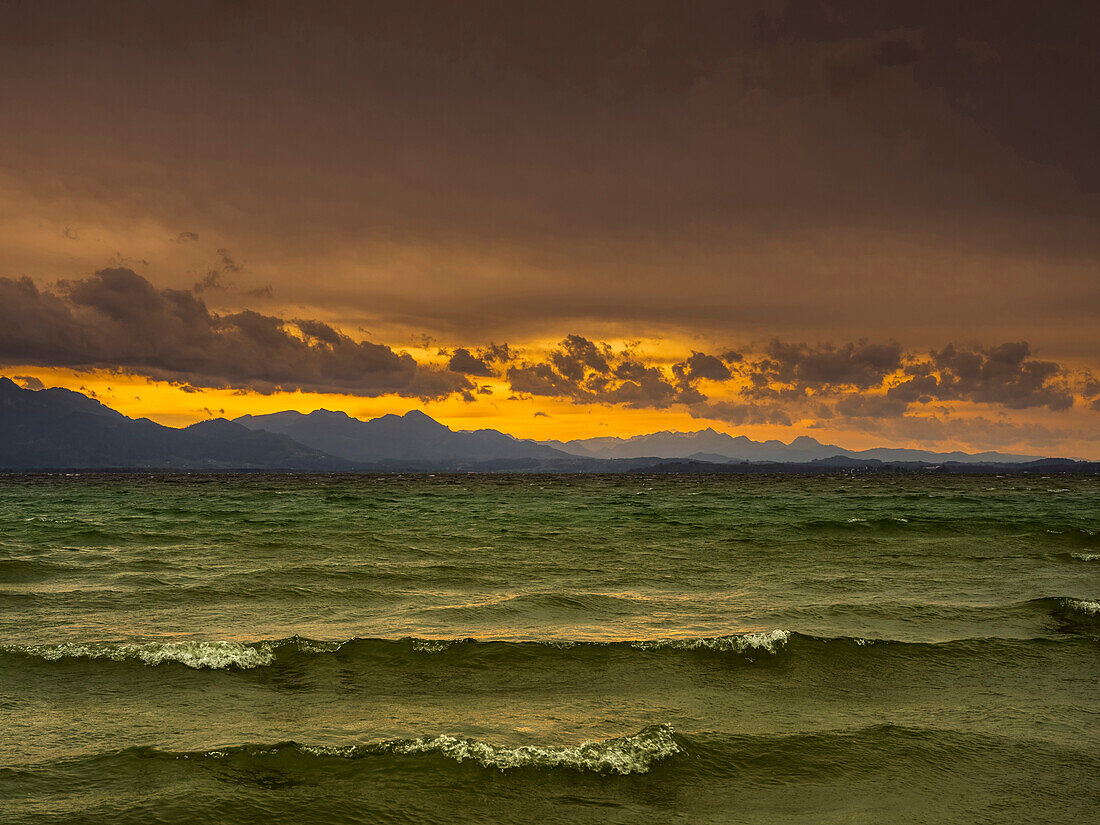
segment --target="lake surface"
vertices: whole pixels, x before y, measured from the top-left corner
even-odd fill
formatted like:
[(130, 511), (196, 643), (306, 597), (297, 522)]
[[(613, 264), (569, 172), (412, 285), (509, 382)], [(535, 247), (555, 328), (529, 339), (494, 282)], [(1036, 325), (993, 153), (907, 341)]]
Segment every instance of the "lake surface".
[(1054, 823), (1094, 821), (1100, 794), (1100, 477), (857, 476), (444, 476), (80, 475), (0, 477), (0, 821), (7, 823), (683, 822), (700, 823)]

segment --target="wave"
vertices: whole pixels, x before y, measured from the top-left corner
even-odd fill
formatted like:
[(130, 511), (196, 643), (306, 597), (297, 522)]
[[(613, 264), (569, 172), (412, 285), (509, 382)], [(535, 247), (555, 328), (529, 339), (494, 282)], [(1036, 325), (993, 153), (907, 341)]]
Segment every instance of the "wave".
[(615, 738), (585, 741), (576, 745), (504, 745), (478, 739), (444, 734), (339, 746), (316, 746), (290, 741), (273, 744), (251, 744), (197, 751), (171, 751), (149, 746), (133, 747), (95, 758), (99, 760), (122, 757), (195, 762), (233, 767), (245, 765), (304, 765), (326, 760), (386, 760), (396, 758), (442, 758), (458, 763), (468, 763), (502, 772), (526, 769), (558, 769), (621, 776), (647, 773), (656, 762), (680, 754), (684, 748), (670, 724), (658, 724), (647, 727), (636, 733)]
[(843, 770), (863, 775), (892, 764), (903, 771), (924, 770), (940, 776), (943, 766), (963, 761), (987, 768), (991, 759), (1034, 759), (1072, 764), (1083, 769), (1100, 768), (1100, 761), (1086, 745), (1060, 744), (1005, 735), (883, 723), (846, 728), (774, 733), (679, 733), (666, 722), (620, 737), (569, 744), (507, 745), (476, 738), (444, 734), (330, 746), (303, 744), (295, 741), (227, 746), (178, 752), (146, 745), (16, 767), (0, 768), (0, 789), (5, 781), (23, 783), (37, 775), (41, 779), (82, 777), (99, 784), (105, 774), (123, 778), (138, 776), (148, 782), (150, 760), (171, 768), (195, 767), (223, 772), (221, 778), (231, 782), (285, 785), (332, 773), (332, 762), (383, 774), (392, 783), (398, 770), (420, 771), (428, 763), (434, 775), (466, 767), (535, 777), (543, 783), (555, 772), (589, 773), (613, 778), (641, 775), (659, 769), (673, 774), (686, 772), (707, 783), (729, 776), (773, 783), (787, 776), (833, 780)]
[(1100, 619), (1100, 601), (1070, 597), (1047, 597), (1032, 600), (1026, 604), (1039, 608), (1058, 619), (1083, 619), (1093, 618)]
[(563, 640), (503, 641), (469, 639), (429, 639), (410, 637), (398, 640), (359, 638), (343, 641), (321, 641), (300, 637), (250, 642), (214, 641), (64, 643), (49, 645), (0, 645), (0, 654), (19, 655), (52, 662), (65, 659), (133, 661), (153, 666), (169, 663), (178, 663), (194, 669), (236, 669), (245, 670), (273, 665), (278, 660), (302, 655), (339, 654), (345, 657), (363, 656), (392, 658), (404, 654), (420, 655), (450, 652), (505, 657), (513, 654), (552, 650), (614, 651), (626, 648), (641, 651), (697, 652), (749, 654), (755, 653), (776, 654), (787, 643), (791, 634), (783, 629), (763, 632), (702, 638), (636, 640), (605, 642)]
[[(300, 664), (323, 657), (335, 657), (343, 667), (357, 661), (364, 666), (390, 665), (400, 659), (411, 665), (427, 656), (443, 656), (451, 665), (484, 666), (530, 666), (539, 661), (606, 661), (613, 657), (628, 659), (641, 655), (659, 657), (695, 656), (727, 658), (749, 664), (780, 659), (780, 655), (857, 656), (866, 648), (888, 649), (906, 655), (979, 655), (993, 648), (1056, 643), (1059, 638), (1043, 635), (1027, 638), (984, 637), (938, 641), (911, 641), (850, 636), (822, 637), (780, 629), (709, 637), (665, 638), (603, 641), (555, 639), (517, 641), (466, 638), (460, 639), (406, 637), (399, 639), (365, 638), (331, 641), (299, 637), (253, 641), (192, 641), (100, 642), (23, 645), (0, 644), (0, 656), (13, 656), (48, 662), (67, 660), (101, 660), (138, 663), (147, 666), (175, 664), (199, 670), (249, 670), (271, 666)], [(1037, 611), (1054, 623), (1048, 629), (1077, 636), (1093, 637), (1096, 622), (1100, 621), (1100, 602), (1066, 597), (1048, 597), (1023, 603), (1012, 608)]]
[(682, 751), (669, 724), (648, 727), (633, 735), (601, 741), (587, 741), (575, 746), (503, 746), (472, 739), (444, 735), (386, 742), (374, 745), (355, 746), (351, 749), (311, 748), (309, 752), (324, 755), (360, 757), (377, 754), (407, 755), (437, 754), (459, 762), (469, 760), (487, 768), (495, 768), (502, 771), (520, 768), (564, 768), (573, 770), (622, 775), (647, 772), (653, 762), (676, 754)]
[(659, 650), (663, 649), (693, 651), (706, 650), (716, 652), (728, 652), (743, 653), (753, 651), (761, 651), (773, 653), (787, 644), (791, 636), (791, 631), (778, 629), (768, 631), (707, 638), (641, 640), (630, 643), (632, 647), (643, 650)]
[(1090, 616), (1100, 616), (1100, 602), (1088, 600), (1065, 599), (1064, 603), (1066, 607), (1074, 612)]
[(64, 659), (105, 659), (113, 661), (135, 660), (150, 666), (170, 662), (176, 662), (195, 669), (255, 668), (272, 664), (278, 647), (285, 642), (268, 642), (246, 643), (223, 641), (181, 641), (174, 642), (116, 643), (69, 643), (31, 646), (9, 645), (0, 646), (0, 652), (21, 654), (49, 661)]

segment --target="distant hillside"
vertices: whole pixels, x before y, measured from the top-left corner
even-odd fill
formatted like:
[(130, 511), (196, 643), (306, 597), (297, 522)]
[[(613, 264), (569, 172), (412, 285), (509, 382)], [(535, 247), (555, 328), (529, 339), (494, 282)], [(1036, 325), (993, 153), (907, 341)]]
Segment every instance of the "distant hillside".
[(267, 415), (239, 417), (235, 422), (251, 429), (284, 434), (307, 446), (356, 462), (403, 461), (445, 463), (471, 463), (523, 459), (552, 460), (572, 460), (574, 455), (531, 441), (520, 440), (495, 430), (453, 431), (421, 412), (414, 410), (400, 416), (391, 414), (365, 421), (340, 412), (318, 410), (308, 414), (286, 411)]
[(997, 453), (966, 454), (883, 448), (852, 452), (802, 435), (788, 444), (778, 441), (757, 442), (708, 429), (693, 433), (664, 432), (630, 438), (596, 438), (562, 443), (521, 440), (495, 430), (454, 431), (419, 411), (362, 420), (323, 409), (307, 414), (291, 411), (228, 420), (216, 419), (176, 429), (145, 419), (132, 419), (80, 393), (58, 388), (32, 391), (0, 377), (0, 471), (87, 469), (232, 470), (387, 472), (669, 472), (734, 473), (757, 472), (905, 472), (944, 471), (1095, 472), (1100, 465)]
[(990, 452), (971, 454), (960, 452), (941, 453), (913, 449), (875, 448), (859, 451), (848, 450), (835, 445), (826, 445), (809, 436), (799, 436), (788, 444), (777, 440), (758, 442), (743, 436), (732, 436), (709, 428), (689, 433), (666, 431), (626, 438), (601, 437), (568, 441), (543, 441), (539, 443), (579, 456), (613, 459), (645, 457), (671, 458), (695, 458), (713, 462), (720, 461), (783, 462), (795, 463), (808, 462), (840, 456), (857, 459), (890, 462), (915, 462), (938, 463), (950, 462), (1001, 463), (1027, 462), (1039, 460), (1041, 456), (1019, 455)]
[(9, 379), (0, 377), (0, 470), (57, 469), (135, 469), (346, 470), (356, 468), (352, 463), (308, 448), (283, 435), (253, 431), (223, 419), (203, 422), (181, 429), (162, 426), (147, 419), (131, 419), (82, 394), (59, 388), (34, 391), (23, 389)]

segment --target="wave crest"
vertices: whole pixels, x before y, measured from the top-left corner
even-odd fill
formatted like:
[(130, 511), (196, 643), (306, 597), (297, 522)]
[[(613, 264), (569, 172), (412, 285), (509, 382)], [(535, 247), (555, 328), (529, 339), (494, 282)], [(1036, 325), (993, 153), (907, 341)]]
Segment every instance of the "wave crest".
[(136, 660), (151, 666), (168, 662), (177, 662), (193, 669), (224, 669), (233, 668), (248, 669), (270, 665), (275, 661), (276, 644), (268, 642), (250, 644), (222, 641), (182, 641), (161, 643), (157, 642), (110, 644), (89, 644), (71, 643), (31, 646), (6, 646), (0, 649), (17, 652), (51, 661), (67, 658), (81, 659)]
[(471, 760), (485, 767), (503, 771), (518, 768), (561, 768), (622, 775), (647, 772), (653, 762), (677, 754), (681, 751), (670, 725), (657, 725), (629, 736), (601, 741), (588, 741), (576, 746), (526, 746), (510, 747), (493, 744), (474, 739), (464, 739), (445, 735), (393, 742), (377, 746), (380, 751), (398, 755), (436, 753), (459, 762)]
[(247, 745), (193, 753), (170, 753), (151, 748), (134, 749), (137, 754), (148, 757), (191, 760), (250, 761), (282, 757), (303, 758), (365, 759), (382, 757), (439, 756), (461, 763), (469, 761), (486, 768), (504, 771), (527, 768), (540, 769), (563, 769), (620, 775), (647, 773), (655, 762), (682, 752), (671, 725), (660, 724), (645, 728), (637, 733), (612, 739), (582, 742), (578, 745), (538, 745), (506, 746), (471, 738), (442, 735), (342, 746), (312, 746), (289, 742), (273, 745)]
[(246, 670), (273, 665), (285, 657), (336, 654), (347, 656), (378, 656), (388, 658), (405, 655), (417, 656), (458, 652), (463, 656), (510, 655), (508, 651), (562, 651), (577, 648), (594, 651), (611, 651), (626, 648), (650, 652), (665, 651), (693, 651), (743, 655), (757, 652), (776, 653), (792, 636), (788, 630), (776, 630), (717, 637), (596, 642), (553, 640), (511, 642), (473, 639), (430, 639), (413, 637), (397, 640), (375, 639), (354, 639), (343, 641), (319, 641), (295, 636), (287, 639), (250, 642), (202, 641), (105, 643), (67, 643), (43, 645), (0, 645), (0, 653), (12, 653), (50, 661), (66, 659), (136, 661), (152, 666), (175, 662), (194, 669), (228, 670), (233, 669)]
[(1065, 607), (1075, 612), (1091, 616), (1100, 617), (1100, 601), (1082, 600), (1068, 598), (1063, 600)]
[(669, 649), (680, 650), (706, 650), (725, 653), (743, 653), (758, 650), (774, 654), (787, 643), (791, 635), (789, 631), (778, 629), (767, 631), (718, 637), (702, 638), (650, 640), (630, 642), (632, 647), (642, 650)]

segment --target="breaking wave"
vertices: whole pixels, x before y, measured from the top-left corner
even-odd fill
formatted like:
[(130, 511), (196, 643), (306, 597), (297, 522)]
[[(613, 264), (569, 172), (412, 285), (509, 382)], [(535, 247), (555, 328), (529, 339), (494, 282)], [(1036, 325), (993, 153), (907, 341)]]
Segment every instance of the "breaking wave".
[(14, 654), (50, 661), (69, 659), (135, 661), (151, 666), (174, 663), (197, 669), (250, 669), (274, 665), (279, 659), (300, 655), (339, 654), (346, 657), (359, 655), (390, 658), (404, 654), (429, 655), (452, 651), (505, 658), (512, 654), (560, 650), (612, 651), (624, 648), (645, 651), (689, 651), (745, 654), (753, 652), (775, 653), (786, 644), (791, 634), (783, 629), (764, 632), (705, 638), (638, 640), (618, 642), (596, 642), (561, 640), (529, 641), (484, 641), (473, 639), (353, 639), (345, 641), (319, 641), (301, 637), (255, 642), (201, 641), (108, 643), (67, 643), (48, 645), (0, 645), (0, 654)]
[(1089, 616), (1100, 616), (1100, 602), (1088, 600), (1066, 599), (1064, 601), (1066, 607), (1074, 612), (1083, 614)]
[(791, 636), (790, 631), (775, 629), (770, 631), (706, 638), (649, 640), (634, 641), (630, 643), (632, 647), (643, 650), (656, 650), (663, 649), (696, 651), (705, 650), (723, 653), (729, 652), (743, 653), (755, 650), (770, 653), (774, 653), (788, 642)]
[(97, 643), (82, 644), (72, 643), (27, 646), (7, 645), (0, 647), (1, 652), (19, 653), (49, 661), (71, 658), (76, 659), (105, 659), (115, 661), (134, 660), (149, 665), (158, 665), (168, 662), (176, 662), (195, 669), (255, 668), (272, 664), (275, 660), (275, 653), (278, 643), (262, 642), (252, 644), (223, 641), (182, 641), (174, 642), (121, 643), (117, 644)]
[(1053, 616), (1061, 618), (1076, 616), (1083, 616), (1100, 617), (1100, 601), (1070, 597), (1049, 597), (1032, 600), (1027, 604), (1039, 608)]
[[(773, 783), (786, 777), (835, 779), (838, 770), (864, 775), (890, 764), (915, 766), (972, 761), (988, 764), (988, 760), (1040, 755), (1048, 759), (1070, 759), (1096, 766), (1096, 758), (1086, 750), (1005, 736), (944, 729), (875, 724), (860, 727), (786, 733), (681, 735), (666, 723), (653, 725), (627, 736), (569, 744), (506, 745), (477, 738), (440, 734), (339, 746), (319, 746), (287, 741), (271, 744), (250, 744), (191, 751), (174, 751), (151, 746), (135, 746), (89, 756), (0, 770), (0, 780), (25, 780), (32, 777), (80, 776), (90, 783), (101, 783), (104, 774), (150, 781), (149, 761), (182, 768), (192, 766), (220, 772), (223, 781), (272, 787), (292, 785), (332, 775), (331, 761), (346, 762), (367, 783), (373, 775), (385, 775), (387, 783), (401, 783), (400, 772), (407, 770), (419, 774), (427, 762), (434, 776), (447, 775), (466, 767), (549, 780), (547, 772), (569, 772), (618, 777), (647, 774), (659, 766), (682, 779), (691, 774), (706, 784), (728, 776)], [(178, 773), (159, 776), (181, 781)]]
[(510, 746), (447, 734), (342, 746), (313, 746), (290, 742), (268, 745), (247, 745), (204, 751), (178, 753), (151, 748), (132, 748), (129, 752), (141, 757), (228, 762), (251, 762), (271, 760), (326, 758), (355, 760), (391, 757), (439, 756), (459, 763), (470, 762), (485, 768), (507, 771), (518, 769), (563, 769), (613, 775), (641, 774), (648, 772), (655, 762), (680, 753), (682, 749), (670, 724), (661, 724), (648, 727), (634, 734), (605, 740), (583, 742), (578, 745), (532, 745)]
[(323, 641), (300, 637), (246, 642), (240, 641), (100, 642), (24, 645), (14, 644), (0, 645), (0, 656), (18, 656), (51, 662), (66, 660), (106, 660), (116, 662), (135, 662), (150, 666), (177, 664), (196, 669), (223, 670), (247, 670), (332, 655), (345, 664), (355, 660), (380, 664), (402, 659), (412, 662), (426, 656), (445, 656), (451, 663), (502, 666), (525, 666), (548, 657), (628, 657), (632, 655), (674, 656), (683, 655), (733, 657), (747, 663), (788, 653), (799, 655), (848, 649), (852, 652), (872, 646), (913, 650), (966, 648), (997, 643), (1016, 644), (1040, 641), (1051, 631), (1092, 633), (1093, 626), (1100, 620), (1100, 601), (1067, 597), (1046, 597), (1002, 608), (1008, 613), (1036, 611), (1047, 618), (1047, 623), (1037, 626), (1035, 638), (977, 638), (927, 642), (841, 636), (817, 637), (779, 629), (709, 637), (665, 638), (605, 641), (555, 639), (520, 641), (466, 639), (437, 639), (408, 637), (400, 639), (358, 638), (340, 641)]

